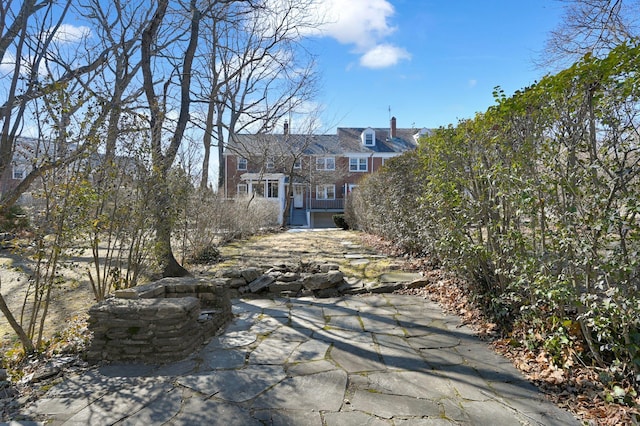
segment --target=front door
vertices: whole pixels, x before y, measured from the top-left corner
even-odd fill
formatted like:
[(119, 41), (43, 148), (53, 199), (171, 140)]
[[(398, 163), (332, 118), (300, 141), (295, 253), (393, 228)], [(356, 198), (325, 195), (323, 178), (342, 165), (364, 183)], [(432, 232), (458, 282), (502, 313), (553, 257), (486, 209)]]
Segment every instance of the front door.
[(294, 197), (294, 208), (303, 208), (304, 206), (304, 201), (305, 187), (302, 185), (294, 185), (293, 189)]

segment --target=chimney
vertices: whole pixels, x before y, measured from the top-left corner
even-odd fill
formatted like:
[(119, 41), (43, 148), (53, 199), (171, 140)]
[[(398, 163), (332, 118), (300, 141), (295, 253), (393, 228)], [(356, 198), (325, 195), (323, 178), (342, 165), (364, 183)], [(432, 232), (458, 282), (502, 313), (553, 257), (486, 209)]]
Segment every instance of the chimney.
[(392, 117), (390, 121), (390, 136), (391, 138), (395, 138), (397, 137), (396, 124), (396, 118), (394, 117)]
[(285, 120), (284, 123), (284, 129), (283, 131), (284, 135), (288, 135), (289, 133), (289, 125), (288, 120)]

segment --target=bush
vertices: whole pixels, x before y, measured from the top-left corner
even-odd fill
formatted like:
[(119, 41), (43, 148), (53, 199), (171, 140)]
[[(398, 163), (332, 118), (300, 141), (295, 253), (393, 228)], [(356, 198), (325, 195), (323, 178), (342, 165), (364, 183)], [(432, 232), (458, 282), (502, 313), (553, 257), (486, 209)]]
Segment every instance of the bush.
[(337, 215), (333, 215), (333, 220), (336, 226), (344, 230), (345, 230), (349, 229), (349, 226), (347, 222), (344, 214), (335, 214)]
[(218, 262), (220, 259), (220, 253), (217, 247), (213, 245), (209, 245), (201, 249), (195, 253), (189, 261), (194, 264), (210, 264)]
[(12, 233), (29, 229), (29, 220), (22, 207), (15, 205), (3, 210), (0, 213), (0, 232), (8, 232)]
[(639, 64), (640, 44), (617, 46), (602, 60), (589, 55), (569, 68), (507, 98), (500, 89), (494, 93), (498, 104), (470, 119), (434, 131), (420, 141), (420, 148), (387, 162), (384, 169), (359, 182), (348, 212), (365, 231), (377, 234), (411, 251), (429, 253), (450, 269), (468, 278), (471, 297), (507, 335), (513, 335), (515, 323), (523, 332), (540, 336), (555, 362), (562, 363), (565, 353), (583, 354), (581, 362), (625, 373), (621, 375), (637, 386), (640, 376), (640, 239), (640, 166), (637, 160), (637, 115), (626, 119), (627, 110), (636, 112), (640, 104)]

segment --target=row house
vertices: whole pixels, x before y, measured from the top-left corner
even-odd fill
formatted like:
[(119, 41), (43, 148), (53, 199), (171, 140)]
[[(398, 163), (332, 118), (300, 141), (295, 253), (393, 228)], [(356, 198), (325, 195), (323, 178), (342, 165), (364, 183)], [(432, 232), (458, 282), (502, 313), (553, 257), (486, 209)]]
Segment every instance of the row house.
[(338, 128), (336, 134), (315, 135), (290, 134), (286, 121), (282, 134), (239, 134), (232, 137), (224, 152), (224, 196), (228, 198), (242, 197), (251, 194), (269, 199), (278, 204), (281, 222), (285, 211), (288, 210), (289, 225), (317, 228), (334, 226), (332, 215), (344, 212), (344, 200), (361, 178), (380, 169), (388, 159), (416, 148), (418, 140), (428, 129), (396, 128), (396, 117), (392, 117), (388, 128)]

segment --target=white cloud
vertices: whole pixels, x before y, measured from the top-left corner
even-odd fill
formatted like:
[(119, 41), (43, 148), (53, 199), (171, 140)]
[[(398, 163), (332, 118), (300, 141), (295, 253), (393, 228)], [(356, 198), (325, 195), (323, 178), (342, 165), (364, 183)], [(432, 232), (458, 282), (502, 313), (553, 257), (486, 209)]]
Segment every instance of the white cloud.
[[(91, 36), (91, 28), (84, 26), (75, 26), (68, 24), (62, 24), (56, 31), (53, 38), (54, 41), (60, 43), (74, 43)], [(49, 31), (53, 31), (53, 28), (49, 30)]]
[(477, 80), (475, 79), (471, 79), (468, 81), (468, 85), (471, 89), (472, 88), (476, 87), (477, 83)]
[(324, 23), (321, 28), (323, 34), (334, 38), (344, 44), (354, 44), (361, 49), (366, 49), (377, 43), (377, 41), (393, 33), (396, 29), (388, 24), (388, 20), (395, 12), (393, 6), (386, 0), (322, 0), (319, 5), (324, 11)]
[[(5, 52), (5, 55), (0, 62), (0, 74), (12, 74), (16, 72), (17, 62), (14, 52)], [(34, 64), (34, 60), (32, 56), (26, 56), (21, 58), (19, 66), (19, 73), (21, 76), (25, 76), (29, 75)], [(37, 74), (40, 76), (46, 75), (47, 70), (43, 59), (38, 64)]]
[(10, 52), (6, 52), (5, 55), (0, 62), (0, 72), (5, 73), (9, 73), (14, 71), (16, 59), (14, 54)]
[(411, 55), (405, 49), (389, 44), (381, 44), (383, 45), (378, 45), (367, 51), (360, 59), (360, 64), (365, 67), (372, 68), (384, 68), (395, 65), (400, 61), (406, 59), (406, 60), (411, 59)]
[(319, 0), (316, 4), (318, 16), (323, 23), (319, 28), (319, 35), (333, 38), (343, 44), (354, 46), (354, 52), (361, 55), (360, 65), (371, 68), (382, 68), (394, 65), (401, 60), (410, 58), (410, 54), (404, 49), (384, 42), (385, 38), (394, 33), (398, 29), (389, 22), (396, 10), (388, 0)]

